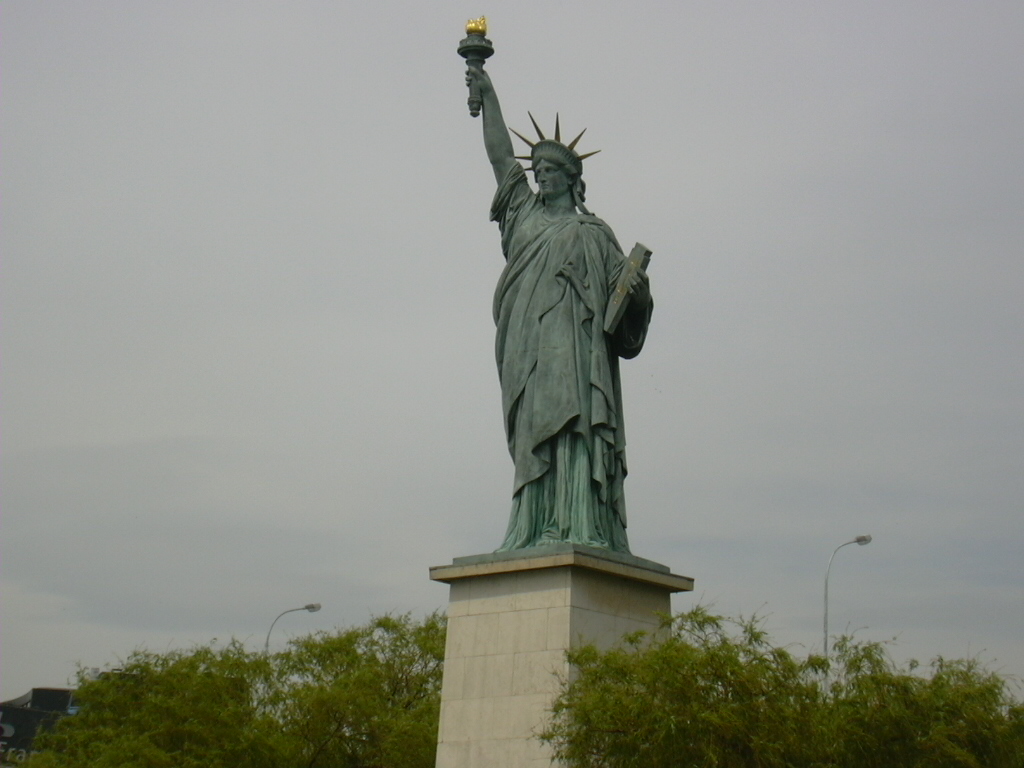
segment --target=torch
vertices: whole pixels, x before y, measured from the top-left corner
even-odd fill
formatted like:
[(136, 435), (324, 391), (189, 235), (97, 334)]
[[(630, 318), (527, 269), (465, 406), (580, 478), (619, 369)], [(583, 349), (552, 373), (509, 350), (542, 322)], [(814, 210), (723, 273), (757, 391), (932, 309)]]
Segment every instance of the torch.
[[(484, 61), (494, 53), (491, 41), (485, 37), (487, 30), (486, 17), (482, 16), (478, 19), (472, 19), (466, 22), (466, 31), (467, 37), (462, 40), (457, 49), (459, 54), (465, 59), (470, 67), (483, 68)], [(468, 105), (471, 116), (476, 117), (480, 114), (482, 104), (478, 86), (475, 82), (470, 85), (470, 93), (468, 99)]]

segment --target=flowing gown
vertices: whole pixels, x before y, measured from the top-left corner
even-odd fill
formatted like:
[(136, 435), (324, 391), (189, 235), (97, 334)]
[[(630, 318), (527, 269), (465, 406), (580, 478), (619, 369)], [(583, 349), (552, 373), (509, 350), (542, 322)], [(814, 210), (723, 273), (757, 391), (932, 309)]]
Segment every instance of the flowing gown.
[(628, 553), (623, 481), (627, 471), (618, 357), (634, 358), (643, 347), (652, 307), (630, 306), (613, 336), (603, 332), (605, 308), (626, 260), (612, 230), (601, 220), (589, 214), (549, 215), (540, 197), (532, 192), (522, 166), (514, 164), (496, 192), (491, 213), (501, 230), (503, 250), (507, 263), (495, 291), (496, 354), (508, 447), (516, 468), (509, 528), (499, 552), (558, 542), (571, 542)]

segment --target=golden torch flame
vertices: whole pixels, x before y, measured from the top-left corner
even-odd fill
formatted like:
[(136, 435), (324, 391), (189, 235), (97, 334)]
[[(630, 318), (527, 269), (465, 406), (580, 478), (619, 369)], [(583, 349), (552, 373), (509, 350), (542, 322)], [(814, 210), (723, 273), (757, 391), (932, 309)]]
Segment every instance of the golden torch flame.
[(468, 20), (466, 24), (466, 31), (467, 35), (478, 35), (485, 36), (487, 32), (487, 23), (485, 15), (480, 17), (481, 18)]

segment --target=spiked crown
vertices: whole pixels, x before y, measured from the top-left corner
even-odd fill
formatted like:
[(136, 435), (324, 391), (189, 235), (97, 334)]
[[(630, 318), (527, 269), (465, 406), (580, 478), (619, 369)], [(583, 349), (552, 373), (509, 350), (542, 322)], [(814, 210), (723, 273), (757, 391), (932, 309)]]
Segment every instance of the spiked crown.
[(508, 129), (530, 147), (532, 153), (528, 156), (517, 156), (518, 159), (531, 161), (531, 166), (526, 170), (532, 170), (540, 160), (547, 159), (560, 165), (574, 170), (577, 177), (582, 175), (583, 166), (582, 160), (598, 153), (599, 150), (580, 155), (575, 151), (575, 147), (587, 129), (582, 130), (568, 145), (561, 143), (559, 116), (556, 116), (554, 139), (547, 139), (530, 112), (528, 115), (540, 140), (532, 141), (513, 129)]

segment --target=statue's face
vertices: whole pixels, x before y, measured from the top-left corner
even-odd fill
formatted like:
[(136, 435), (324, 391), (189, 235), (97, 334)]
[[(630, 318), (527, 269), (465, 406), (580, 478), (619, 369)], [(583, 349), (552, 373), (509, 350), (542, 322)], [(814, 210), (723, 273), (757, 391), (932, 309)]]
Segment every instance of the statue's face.
[(547, 199), (555, 199), (568, 193), (571, 185), (569, 175), (558, 165), (547, 160), (541, 160), (535, 165), (534, 170), (535, 179), (541, 196)]

